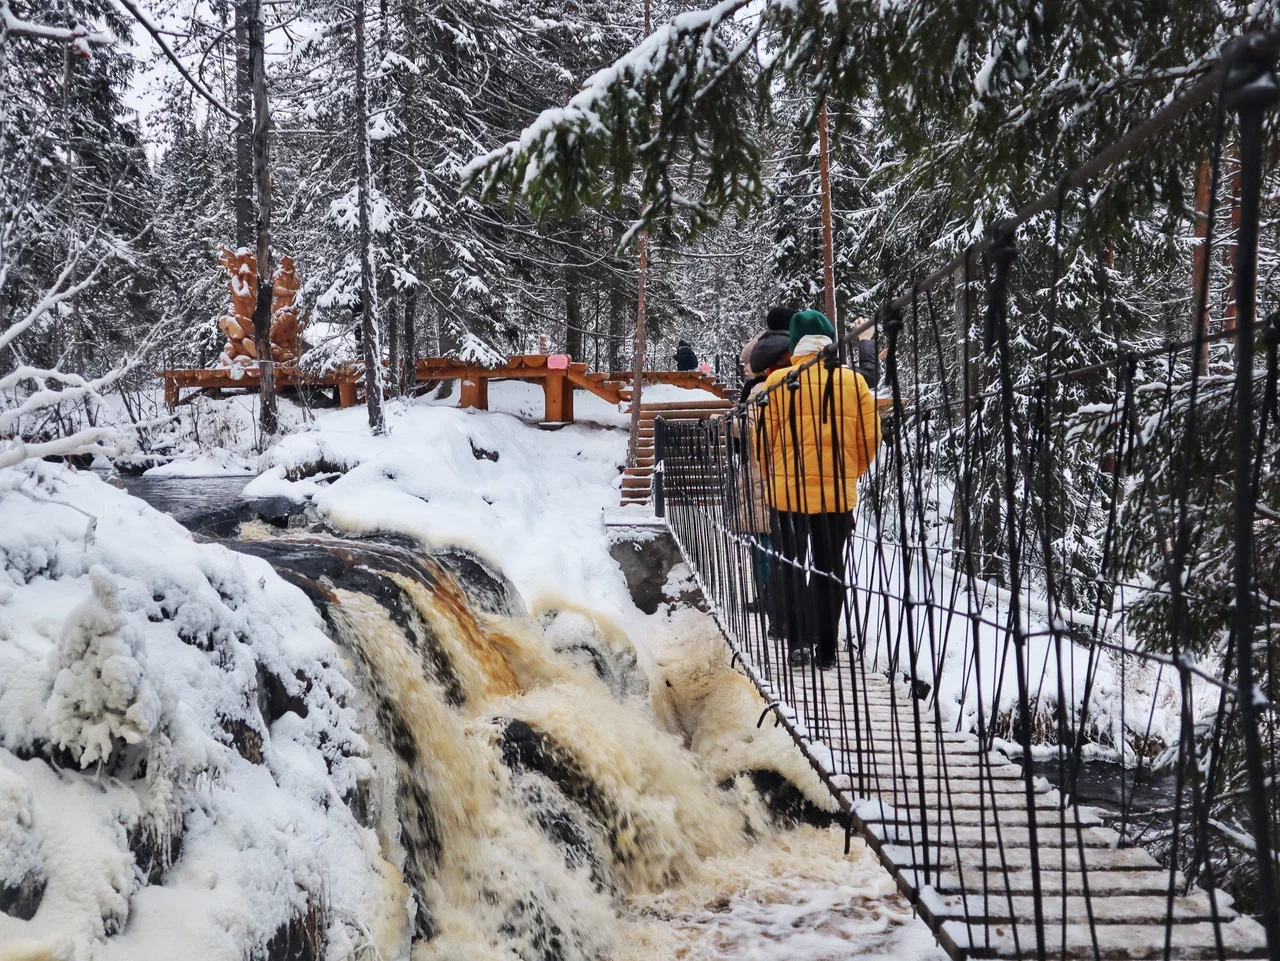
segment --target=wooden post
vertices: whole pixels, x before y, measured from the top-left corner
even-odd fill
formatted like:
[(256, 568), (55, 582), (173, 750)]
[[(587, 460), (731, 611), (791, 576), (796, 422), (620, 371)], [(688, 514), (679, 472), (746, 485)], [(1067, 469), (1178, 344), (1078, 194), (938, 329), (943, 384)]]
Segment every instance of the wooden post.
[(488, 410), (488, 379), (469, 370), (464, 375), (461, 381), (459, 407), (483, 410)]
[(575, 385), (566, 377), (562, 377), (562, 392), (561, 417), (562, 421), (571, 423), (575, 420), (574, 405), (574, 397)]
[[(639, 251), (638, 290), (632, 378), (631, 416), (627, 465), (635, 467), (640, 437), (640, 417), (642, 397), (644, 357), (646, 340), (646, 294), (648, 263), (648, 231), (642, 231), (639, 240)], [(644, 37), (649, 37), (651, 30), (651, 0), (644, 0)]]
[(544, 421), (552, 423), (561, 423), (573, 420), (572, 399), (573, 384), (569, 382), (565, 372), (549, 370), (544, 381)]
[(355, 406), (357, 402), (357, 394), (355, 382), (348, 379), (343, 379), (338, 384), (338, 391), (339, 407), (346, 408)]
[(180, 391), (175, 377), (170, 376), (165, 378), (164, 399), (166, 405), (170, 410), (176, 407), (180, 398)]
[(838, 338), (842, 339), (844, 334), (843, 318), (837, 318), (835, 299), (832, 204), (829, 168), (829, 149), (827, 104), (825, 98), (820, 106), (818, 117), (820, 186), (823, 241), (823, 282), (825, 311), (829, 320), (836, 327)]
[[(1192, 336), (1198, 329), (1207, 332), (1208, 315), (1207, 306), (1207, 291), (1209, 267), (1209, 249), (1207, 245), (1210, 182), (1211, 170), (1208, 161), (1197, 162), (1195, 193), (1195, 236), (1197, 243), (1193, 254), (1192, 303)], [(1208, 343), (1201, 345), (1200, 356), (1201, 366), (1207, 359)], [(1206, 308), (1201, 317), (1200, 306), (1203, 299), (1206, 304)]]

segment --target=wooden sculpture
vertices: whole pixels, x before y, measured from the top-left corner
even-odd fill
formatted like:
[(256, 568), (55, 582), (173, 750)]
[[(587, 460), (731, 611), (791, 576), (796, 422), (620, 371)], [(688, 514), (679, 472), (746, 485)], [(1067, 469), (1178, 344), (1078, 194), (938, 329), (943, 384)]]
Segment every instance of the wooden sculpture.
[[(218, 366), (251, 366), (257, 361), (258, 355), (253, 326), (253, 316), (258, 290), (256, 256), (245, 247), (233, 252), (224, 246), (220, 251), (219, 262), (227, 272), (231, 296), (230, 309), (218, 321), (219, 327), (227, 337), (227, 343), (218, 360)], [(300, 337), (306, 318), (299, 314), (295, 301), (300, 285), (292, 257), (284, 256), (273, 276), (270, 340), (272, 359), (280, 364), (296, 361), (300, 353)]]

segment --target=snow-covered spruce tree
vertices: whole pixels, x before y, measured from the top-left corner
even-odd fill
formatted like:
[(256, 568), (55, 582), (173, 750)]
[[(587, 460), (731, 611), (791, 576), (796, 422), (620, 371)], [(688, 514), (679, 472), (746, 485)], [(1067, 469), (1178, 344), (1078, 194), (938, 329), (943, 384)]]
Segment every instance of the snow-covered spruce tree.
[(166, 366), (207, 368), (218, 356), (226, 339), (217, 328), (216, 318), (225, 310), (228, 296), (225, 271), (217, 264), (218, 247), (234, 242), (234, 211), (226, 199), (232, 187), (233, 170), (228, 160), (228, 125), (212, 118), (202, 123), (178, 122), (176, 112), (171, 142), (155, 166), (158, 211), (183, 211), (183, 216), (157, 216), (154, 227), (157, 249), (165, 253), (156, 259), (157, 281), (156, 301), (176, 319), (177, 333), (160, 358)]
[[(102, 289), (113, 278), (135, 295), (137, 308), (145, 308), (145, 297), (129, 284), (130, 259), (139, 256), (138, 234), (126, 235), (145, 214), (127, 205), (148, 182), (134, 130), (117, 121), (112, 61), (99, 64), (97, 73), (78, 78), (72, 58), (92, 57), (92, 50), (106, 45), (124, 25), (110, 16), (111, 33), (82, 24), (60, 25), (52, 11), (27, 9), (15, 17), (7, 8), (0, 112), (0, 328), (0, 470), (45, 457), (80, 457), (121, 452), (129, 443), (116, 428), (98, 422), (102, 394), (124, 377), (160, 331), (131, 328), (126, 311), (135, 304), (118, 290)], [(26, 69), (49, 86), (17, 81)], [(115, 61), (113, 69), (127, 73), (127, 62)], [(100, 310), (115, 310), (117, 314), (100, 319)], [(125, 346), (134, 350), (132, 362), (125, 355)]]
[(75, 265), (67, 279), (73, 284), (96, 264), (95, 282), (78, 290), (61, 311), (41, 313), (37, 333), (0, 355), (0, 371), (23, 361), (85, 374), (107, 371), (144, 328), (157, 321), (150, 302), (155, 280), (149, 266), (152, 183), (137, 126), (120, 99), (134, 64), (125, 44), (102, 41), (130, 34), (131, 24), (114, 5), (93, 0), (63, 4), (32, 0), (8, 5), (14, 17), (48, 27), (94, 34), (101, 41), (70, 44), (17, 36), (7, 37), (3, 69), (3, 156), (4, 278), (0, 288), (0, 332), (10, 327), (54, 288), (69, 261)]

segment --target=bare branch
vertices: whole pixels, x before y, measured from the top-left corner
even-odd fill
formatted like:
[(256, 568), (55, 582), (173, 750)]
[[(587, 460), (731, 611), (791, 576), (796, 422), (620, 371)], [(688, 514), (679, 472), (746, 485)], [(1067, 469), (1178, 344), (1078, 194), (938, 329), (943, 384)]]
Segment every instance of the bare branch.
[(143, 26), (155, 41), (163, 53), (176, 67), (185, 80), (206, 100), (224, 116), (233, 121), (239, 121), (239, 116), (222, 104), (206, 86), (189, 71), (164, 37), (160, 29), (134, 0), (117, 0), (120, 4)]

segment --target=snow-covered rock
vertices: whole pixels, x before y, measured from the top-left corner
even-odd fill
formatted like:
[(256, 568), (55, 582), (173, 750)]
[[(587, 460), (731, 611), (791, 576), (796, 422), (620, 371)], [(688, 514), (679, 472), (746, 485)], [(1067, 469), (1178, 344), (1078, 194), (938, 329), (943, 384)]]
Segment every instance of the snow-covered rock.
[[(265, 561), (199, 542), (173, 520), (88, 473), (37, 462), (0, 473), (0, 889), (43, 886), (36, 909), (0, 912), (0, 948), (78, 959), (219, 958), (236, 961), (261, 952), (276, 932), (310, 911), (326, 927), (330, 945), (374, 942), (389, 958), (407, 947), (407, 894), (375, 831), (361, 825), (347, 804), (370, 769), (356, 692), (343, 674), (341, 654), (303, 593), (282, 581)], [(263, 686), (285, 693), (273, 701), (304, 705), (305, 714), (259, 707), (272, 701)]]

